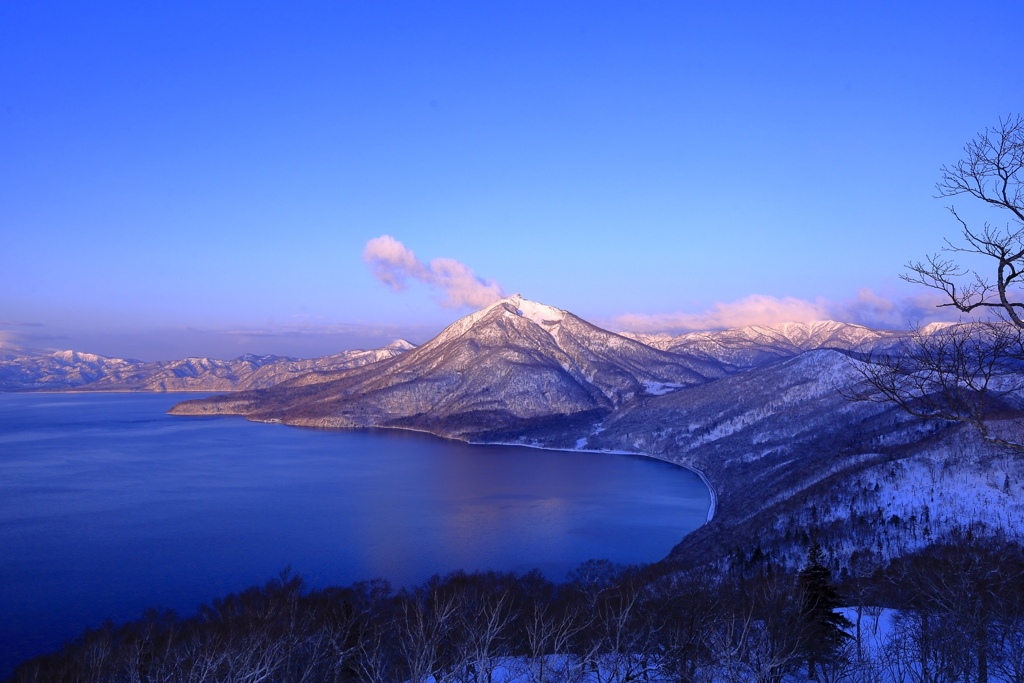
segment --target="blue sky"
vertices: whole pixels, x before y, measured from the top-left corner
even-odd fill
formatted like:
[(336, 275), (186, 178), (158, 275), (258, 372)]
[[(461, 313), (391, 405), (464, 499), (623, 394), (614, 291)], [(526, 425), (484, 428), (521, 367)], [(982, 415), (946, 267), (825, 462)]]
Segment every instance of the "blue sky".
[[(925, 292), (897, 280), (903, 264), (937, 250), (957, 228), (933, 190), (940, 166), (960, 159), (963, 145), (1006, 114), (1023, 112), (1019, 70), (1024, 12), (1012, 2), (846, 3), (526, 2), (94, 3), (72, 5), (11, 2), (0, 7), (0, 344), (37, 348), (67, 348), (146, 359), (256, 352), (307, 356), (382, 343), (400, 335), (419, 343), (474, 306), (450, 306), (451, 284), (430, 274), (433, 259), (446, 259), (505, 293), (517, 292), (614, 328), (676, 329), (823, 316), (900, 327), (929, 313)], [(363, 258), (371, 239), (388, 235), (420, 263), (397, 291)]]

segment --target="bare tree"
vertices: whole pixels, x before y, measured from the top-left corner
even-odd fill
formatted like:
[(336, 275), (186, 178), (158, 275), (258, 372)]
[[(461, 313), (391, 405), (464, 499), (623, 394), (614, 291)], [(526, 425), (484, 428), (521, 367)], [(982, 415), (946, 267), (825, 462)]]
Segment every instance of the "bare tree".
[(955, 530), (948, 538), (913, 555), (896, 560), (886, 569), (901, 616), (897, 621), (897, 632), (905, 637), (901, 644), (906, 656), (917, 663), (916, 672), (922, 681), (968, 680), (983, 683), (989, 680), (990, 670), (998, 673), (998, 680), (1016, 680), (1021, 654), (1018, 632), (1024, 582), (1024, 554), (1020, 545), (997, 537), (978, 536), (985, 530), (969, 528)]
[(1008, 425), (1004, 419), (1018, 416), (1020, 405), (1016, 396), (1024, 386), (1024, 330), (1003, 322), (977, 322), (957, 324), (935, 330), (920, 329), (901, 341), (896, 348), (875, 352), (856, 367), (864, 381), (863, 385), (846, 392), (849, 398), (893, 403), (916, 417), (971, 424), (987, 442), (1024, 451), (1019, 427), (1011, 420)]
[[(961, 227), (962, 243), (947, 242), (942, 252), (929, 257), (924, 261), (907, 263), (908, 273), (901, 277), (905, 280), (943, 292), (947, 301), (941, 304), (969, 314), (986, 309), (994, 310), (1018, 327), (1024, 328), (1024, 290), (1022, 280), (1024, 276), (1024, 116), (1011, 117), (1000, 120), (998, 127), (986, 130), (964, 147), (965, 157), (954, 165), (941, 168), (942, 178), (936, 186), (940, 197), (970, 196), (990, 206), (1009, 212), (1009, 220), (1004, 228), (997, 228), (986, 222), (980, 227), (971, 227), (952, 205), (948, 208)], [(973, 254), (987, 257), (995, 270), (995, 278), (962, 266), (950, 255)]]
[(717, 590), (721, 607), (709, 630), (707, 642), (714, 672), (713, 679), (734, 683), (779, 683), (797, 674), (801, 667), (806, 638), (799, 622), (799, 599), (792, 577), (769, 566), (759, 575), (743, 579), (736, 577), (719, 584)]
[[(948, 208), (961, 227), (961, 238), (955, 242), (948, 240), (940, 252), (906, 265), (908, 271), (901, 279), (939, 291), (943, 296), (939, 307), (951, 307), (971, 318), (941, 330), (919, 329), (895, 348), (879, 352), (857, 367), (864, 379), (866, 389), (852, 392), (852, 398), (892, 402), (916, 416), (971, 424), (991, 443), (1024, 451), (1024, 441), (1017, 435), (1006, 435), (993, 428), (993, 422), (1021, 408), (1006, 401), (1021, 389), (1021, 367), (1024, 360), (1024, 289), (1024, 116), (1009, 116), (964, 146), (965, 157), (952, 166), (943, 166), (937, 188), (939, 197), (969, 196), (1006, 213), (1008, 220), (1002, 228), (991, 224), (971, 225), (953, 205)], [(963, 265), (960, 261), (981, 257), (986, 266), (980, 271)]]
[(513, 651), (513, 644), (519, 609), (516, 603), (516, 575), (491, 572), (468, 574), (457, 572), (446, 577), (446, 588), (457, 600), (455, 638), (449, 638), (452, 679), (469, 683), (491, 683), (495, 680), (495, 672), (501, 663), (507, 662)]
[(524, 597), (521, 619), (524, 642), (524, 653), (521, 659), (526, 666), (526, 679), (531, 683), (546, 683), (553, 680), (573, 681), (582, 669), (582, 663), (572, 655), (572, 646), (580, 634), (589, 628), (594, 618), (592, 611), (586, 610), (581, 600), (574, 599), (575, 595), (564, 586), (556, 585), (535, 570), (520, 578)]
[(447, 589), (440, 577), (435, 575), (424, 584), (411, 589), (401, 589), (395, 598), (396, 606), (392, 627), (393, 645), (402, 675), (399, 680), (407, 680), (411, 683), (425, 683), (432, 680), (444, 680), (443, 673), (451, 668), (448, 658), (457, 621), (460, 606), (457, 594)]

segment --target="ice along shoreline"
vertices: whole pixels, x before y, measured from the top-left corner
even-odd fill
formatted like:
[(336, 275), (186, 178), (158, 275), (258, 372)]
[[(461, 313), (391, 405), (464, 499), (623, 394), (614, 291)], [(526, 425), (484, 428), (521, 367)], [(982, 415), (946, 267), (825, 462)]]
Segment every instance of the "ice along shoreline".
[[(558, 448), (518, 442), (487, 442), (467, 441), (471, 445), (479, 445), (520, 447), (559, 452), (586, 453), (617, 455), (626, 455), (642, 457), (664, 462), (691, 472), (697, 475), (709, 491), (710, 502), (705, 524), (710, 523), (713, 519), (717, 509), (718, 496), (715, 487), (701, 470), (654, 454), (622, 450), (602, 449)], [(424, 433), (431, 433), (421, 430), (412, 430)]]

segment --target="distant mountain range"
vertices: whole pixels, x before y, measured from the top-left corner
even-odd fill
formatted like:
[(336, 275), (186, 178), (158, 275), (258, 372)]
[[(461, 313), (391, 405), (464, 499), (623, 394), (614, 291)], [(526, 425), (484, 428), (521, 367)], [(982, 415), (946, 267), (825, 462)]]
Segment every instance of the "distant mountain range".
[(65, 390), (130, 391), (196, 391), (211, 392), (266, 388), (287, 379), (314, 372), (330, 371), (360, 366), (395, 356), (414, 347), (404, 340), (398, 340), (381, 349), (348, 351), (315, 359), (301, 359), (271, 355), (259, 356), (247, 354), (231, 360), (221, 360), (199, 357), (168, 361), (148, 362), (107, 357), (74, 351), (26, 355), (0, 361), (0, 391)]
[[(545, 355), (556, 345), (562, 356), (555, 354), (550, 359), (572, 375), (574, 367), (597, 378), (575, 382), (586, 393), (595, 393), (591, 408), (618, 404), (626, 394), (662, 392), (712, 379), (821, 348), (867, 351), (900, 338), (903, 333), (874, 330), (857, 325), (828, 321), (749, 327), (731, 330), (686, 333), (679, 335), (606, 332), (567, 312), (516, 296), (454, 322), (428, 345), (431, 349), (467, 332), (491, 311), (511, 306), (525, 319), (550, 332), (531, 353)], [(346, 351), (314, 359), (248, 354), (228, 360), (199, 357), (151, 362), (102, 356), (73, 350), (44, 353), (12, 354), (0, 360), (0, 391), (69, 390), (222, 392), (262, 389), (314, 372), (304, 383), (315, 383), (334, 378), (330, 373), (393, 358), (416, 347), (405, 340), (398, 340), (380, 349)], [(653, 355), (650, 349), (667, 353)], [(478, 334), (476, 329), (464, 341)], [(629, 342), (640, 342), (646, 349)]]
[(421, 430), (448, 437), (474, 441), (519, 440), (565, 432), (568, 426), (598, 423), (617, 410), (639, 398), (663, 395), (817, 349), (864, 350), (896, 338), (895, 333), (874, 331), (858, 326), (832, 322), (810, 323), (671, 336), (620, 335), (603, 330), (566, 311), (528, 300), (516, 295), (459, 320), (421, 347), (379, 363), (291, 379), (267, 391), (239, 393), (184, 403), (174, 408), (174, 414), (240, 414), (254, 419), (328, 428), (393, 427)]

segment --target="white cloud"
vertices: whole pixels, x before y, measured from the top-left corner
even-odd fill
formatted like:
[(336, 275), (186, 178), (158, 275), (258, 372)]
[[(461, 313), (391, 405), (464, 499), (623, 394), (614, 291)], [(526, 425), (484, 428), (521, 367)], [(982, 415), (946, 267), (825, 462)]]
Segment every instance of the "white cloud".
[(927, 295), (898, 300), (886, 298), (865, 287), (854, 298), (842, 301), (829, 301), (820, 297), (812, 301), (793, 297), (780, 298), (767, 295), (752, 295), (735, 301), (714, 303), (708, 310), (694, 313), (684, 312), (649, 314), (625, 314), (614, 319), (617, 329), (639, 332), (679, 332), (736, 328), (754, 325), (770, 325), (788, 322), (810, 322), (818, 320), (833, 320), (858, 324), (875, 328), (907, 328), (918, 324), (957, 319), (955, 312), (947, 308), (936, 308), (941, 301), (937, 296)]
[(945, 301), (940, 293), (928, 292), (912, 297), (900, 299), (891, 299), (877, 294), (869, 288), (859, 290), (855, 298), (830, 304), (830, 315), (832, 319), (859, 324), (875, 328), (895, 328), (904, 329), (933, 322), (958, 320), (960, 315), (955, 309), (937, 306)]
[(498, 283), (477, 277), (469, 267), (457, 260), (446, 258), (436, 258), (426, 263), (417, 258), (412, 250), (390, 235), (383, 235), (369, 240), (364, 248), (363, 259), (371, 268), (375, 277), (396, 292), (406, 288), (409, 279), (421, 282), (443, 293), (442, 306), (453, 308), (466, 306), (478, 308), (486, 306), (503, 297), (503, 291)]
[(752, 295), (736, 301), (715, 303), (709, 310), (697, 313), (627, 314), (617, 317), (616, 322), (622, 329), (641, 332), (727, 329), (752, 325), (769, 325), (784, 322), (807, 322), (827, 317), (825, 304), (821, 301), (813, 302), (790, 297), (780, 298), (763, 295)]
[(13, 331), (0, 329), (0, 350), (17, 350), (21, 345), (18, 343), (17, 336)]

